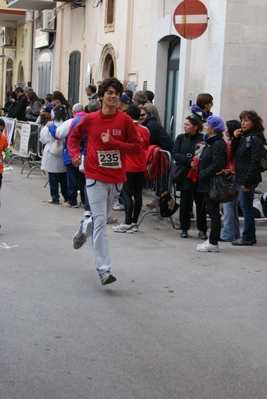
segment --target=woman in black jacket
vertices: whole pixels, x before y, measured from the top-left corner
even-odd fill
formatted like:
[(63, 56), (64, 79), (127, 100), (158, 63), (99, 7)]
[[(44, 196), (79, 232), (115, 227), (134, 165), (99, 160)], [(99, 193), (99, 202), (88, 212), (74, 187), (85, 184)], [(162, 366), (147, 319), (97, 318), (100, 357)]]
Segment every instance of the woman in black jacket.
[(10, 118), (12, 118), (14, 117), (14, 113), (16, 105), (17, 97), (15, 91), (11, 91), (9, 97), (10, 104), (6, 112), (6, 116)]
[(218, 116), (209, 116), (205, 128), (205, 132), (207, 136), (205, 140), (205, 146), (202, 152), (199, 163), (198, 187), (198, 191), (203, 192), (206, 202), (207, 210), (210, 217), (210, 224), (211, 222), (209, 239), (202, 244), (197, 245), (197, 251), (202, 252), (219, 252), (218, 241), (220, 239), (221, 223), (221, 218), (219, 206), (219, 203), (212, 200), (209, 196), (210, 179), (223, 169), (226, 165), (227, 161), (227, 149), (226, 144), (223, 138), (223, 133), (225, 129), (223, 121)]
[(261, 170), (261, 160), (263, 153), (263, 145), (267, 143), (264, 134), (263, 121), (256, 112), (252, 110), (253, 111), (244, 111), (240, 114), (241, 128), (234, 131), (234, 136), (232, 142), (232, 154), (236, 159), (236, 172), (239, 195), (239, 201), (244, 217), (244, 228), (241, 237), (237, 240), (232, 242), (232, 245), (244, 246), (256, 244), (256, 233), (253, 206), (254, 193), (258, 183), (262, 181)]
[[(205, 202), (203, 194), (197, 191), (197, 183), (186, 177), (185, 180), (180, 184), (176, 184), (176, 190), (180, 192), (180, 210), (179, 215), (181, 232), (180, 236), (183, 238), (188, 238), (188, 230), (190, 229), (191, 221), (190, 214), (192, 199), (192, 193), (196, 204), (197, 227), (199, 231), (198, 237), (202, 239), (207, 239), (207, 234), (206, 236), (207, 228)], [(202, 123), (199, 117), (193, 114), (185, 118), (184, 127), (185, 133), (178, 135), (175, 141), (173, 150), (172, 157), (176, 162), (176, 164), (188, 165), (188, 171), (191, 168), (195, 169), (195, 163), (193, 159), (195, 148), (198, 143), (203, 141), (203, 135), (200, 133), (202, 129)]]

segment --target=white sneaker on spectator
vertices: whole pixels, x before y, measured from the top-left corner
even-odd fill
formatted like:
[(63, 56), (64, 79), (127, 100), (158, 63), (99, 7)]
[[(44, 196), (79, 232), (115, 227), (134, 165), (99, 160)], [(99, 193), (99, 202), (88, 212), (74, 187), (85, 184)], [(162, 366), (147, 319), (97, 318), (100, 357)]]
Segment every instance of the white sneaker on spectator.
[(114, 218), (113, 219), (110, 215), (107, 219), (107, 224), (117, 223), (118, 221), (118, 219)]
[(132, 223), (132, 228), (133, 232), (138, 232), (138, 225), (136, 223)]
[(116, 211), (124, 211), (125, 209), (124, 205), (122, 204), (118, 201), (116, 201), (113, 207), (113, 210)]
[(216, 245), (210, 244), (209, 239), (202, 244), (198, 244), (196, 248), (198, 252), (219, 252), (219, 248), (218, 245)]
[(114, 231), (115, 232), (122, 233), (129, 232), (133, 233), (132, 226), (132, 224), (123, 224), (125, 223), (122, 224), (118, 226), (114, 226), (112, 227)]

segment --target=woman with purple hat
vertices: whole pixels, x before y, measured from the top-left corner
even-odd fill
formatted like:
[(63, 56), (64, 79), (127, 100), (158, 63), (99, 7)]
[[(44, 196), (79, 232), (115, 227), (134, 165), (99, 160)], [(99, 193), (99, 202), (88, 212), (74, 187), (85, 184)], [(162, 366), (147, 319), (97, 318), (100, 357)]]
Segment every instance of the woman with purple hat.
[(208, 116), (205, 128), (205, 132), (207, 136), (205, 140), (205, 146), (203, 150), (199, 161), (198, 180), (198, 191), (203, 192), (205, 199), (208, 213), (210, 217), (210, 232), (209, 239), (202, 244), (197, 245), (197, 251), (202, 252), (219, 252), (218, 241), (220, 239), (221, 225), (221, 218), (219, 204), (210, 198), (209, 195), (210, 179), (214, 176), (224, 168), (225, 168), (227, 161), (227, 149), (226, 144), (223, 138), (223, 133), (225, 130), (224, 122), (217, 116)]

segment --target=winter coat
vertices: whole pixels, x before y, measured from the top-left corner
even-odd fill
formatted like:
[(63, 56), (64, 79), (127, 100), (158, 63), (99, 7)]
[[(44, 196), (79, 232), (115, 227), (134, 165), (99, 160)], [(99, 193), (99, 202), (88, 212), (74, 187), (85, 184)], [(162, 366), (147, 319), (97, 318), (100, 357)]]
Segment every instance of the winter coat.
[[(55, 155), (50, 152), (50, 146), (53, 139), (48, 127), (45, 126), (42, 130), (41, 128), (40, 137), (41, 144), (45, 144), (45, 145), (42, 158), (41, 169), (51, 173), (62, 173), (66, 172), (66, 168), (63, 162), (63, 161), (62, 157), (58, 156)], [(56, 122), (55, 125), (59, 125)]]
[(12, 102), (8, 109), (6, 115), (6, 117), (13, 118), (15, 118), (14, 113), (15, 115), (16, 103), (15, 101), (13, 104)]
[(70, 157), (67, 144), (69, 135), (70, 135), (72, 131), (79, 122), (84, 115), (87, 115), (87, 113), (83, 111), (82, 111), (75, 114), (74, 118), (68, 119), (61, 124), (58, 128), (51, 130), (50, 128), (50, 132), (55, 139), (60, 140), (65, 139), (64, 144), (63, 155), (63, 159), (64, 165), (67, 165), (72, 163), (71, 157)]
[(20, 121), (26, 121), (25, 112), (28, 102), (27, 98), (25, 94), (22, 94), (21, 96), (17, 98), (16, 103), (12, 118), (16, 118)]
[(237, 183), (249, 188), (252, 184), (256, 184), (256, 185), (262, 181), (261, 168), (260, 164), (263, 152), (263, 144), (267, 143), (262, 131), (257, 131), (250, 129), (237, 138), (233, 136), (232, 145), (232, 154), (236, 159), (236, 171)]
[(143, 125), (147, 127), (150, 133), (150, 145), (156, 145), (160, 147), (164, 150), (168, 151), (172, 153), (174, 143), (172, 139), (166, 131), (157, 121), (156, 115), (150, 114), (143, 123)]
[(226, 167), (227, 161), (227, 147), (225, 142), (221, 133), (217, 133), (217, 134), (213, 136), (209, 136), (205, 141), (205, 147), (202, 152), (199, 163), (198, 180), (198, 191), (203, 192), (209, 192), (210, 182), (211, 177), (215, 176), (219, 172)]
[[(203, 134), (197, 133), (193, 135), (183, 134), (178, 135), (174, 143), (172, 158), (177, 164), (181, 164), (190, 166), (192, 159), (194, 155), (196, 145), (203, 140)], [(176, 191), (187, 190), (191, 190), (195, 191), (198, 183), (194, 183), (191, 179), (186, 178), (180, 185), (176, 184)], [(189, 153), (192, 156), (188, 156)]]

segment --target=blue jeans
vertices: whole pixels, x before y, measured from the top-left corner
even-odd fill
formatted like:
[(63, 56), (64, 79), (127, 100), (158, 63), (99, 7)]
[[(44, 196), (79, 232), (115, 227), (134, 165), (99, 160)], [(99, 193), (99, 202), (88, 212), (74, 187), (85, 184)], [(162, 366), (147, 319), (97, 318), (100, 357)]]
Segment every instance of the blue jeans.
[(242, 212), (243, 212), (244, 220), (244, 228), (241, 236), (242, 240), (249, 241), (256, 240), (256, 233), (254, 215), (253, 206), (253, 202), (255, 189), (257, 185), (255, 184), (251, 185), (250, 187), (250, 191), (248, 192), (243, 192), (242, 189), (242, 185), (238, 185), (239, 196), (239, 200)]
[(73, 206), (77, 205), (77, 195), (79, 180), (79, 168), (76, 167), (72, 164), (68, 164), (67, 166), (66, 164), (67, 172), (68, 192), (68, 202)]
[(223, 228), (221, 234), (221, 239), (225, 241), (229, 241), (230, 242), (240, 237), (239, 225), (238, 204), (238, 195), (234, 200), (229, 202), (225, 203), (222, 204), (223, 208), (223, 213), (224, 217), (223, 222)]
[(54, 173), (48, 172), (50, 189), (50, 193), (53, 201), (58, 202), (60, 197), (59, 194), (59, 188), (58, 186), (60, 183), (61, 193), (63, 197), (66, 202), (68, 198), (67, 179), (67, 175), (66, 172), (62, 173)]

